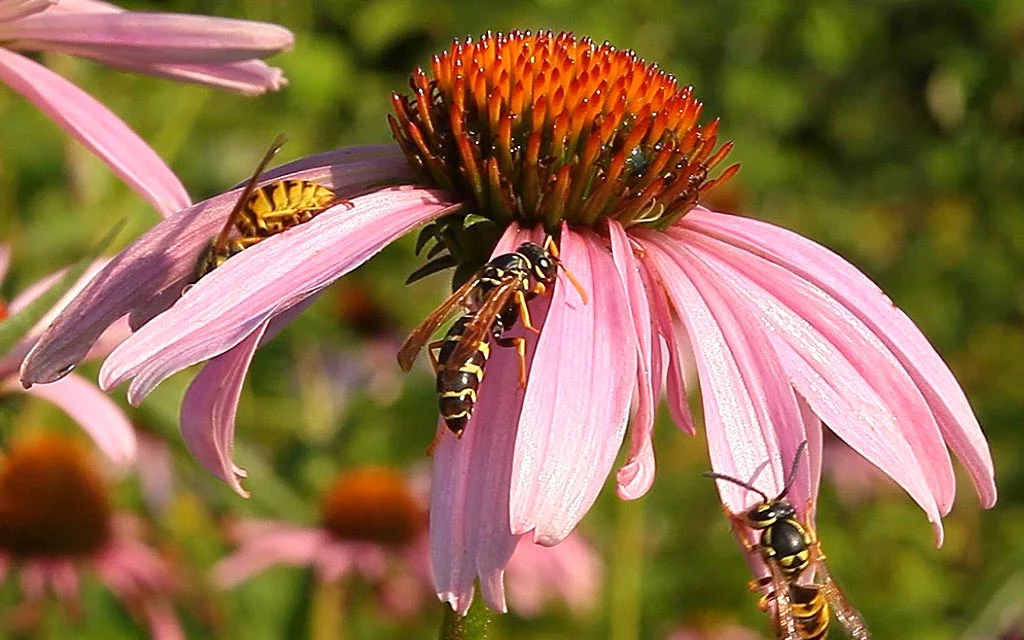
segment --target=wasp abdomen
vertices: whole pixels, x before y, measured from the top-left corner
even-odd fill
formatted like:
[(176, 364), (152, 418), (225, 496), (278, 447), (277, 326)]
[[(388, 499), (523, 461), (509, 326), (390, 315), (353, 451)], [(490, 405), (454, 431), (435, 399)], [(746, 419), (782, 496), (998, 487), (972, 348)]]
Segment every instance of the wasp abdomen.
[(458, 319), (449, 330), (444, 339), (438, 357), (439, 364), (436, 383), (440, 412), (448, 428), (459, 437), (463, 432), (471, 416), (477, 397), (477, 392), (484, 375), (485, 366), (490, 353), (489, 340), (482, 340), (471, 357), (456, 367), (449, 361), (452, 353), (461, 341), (465, 328), (473, 316), (467, 315)]
[(830, 610), (826, 599), (818, 587), (793, 584), (790, 587), (791, 606), (802, 640), (823, 640), (827, 639), (830, 614)]

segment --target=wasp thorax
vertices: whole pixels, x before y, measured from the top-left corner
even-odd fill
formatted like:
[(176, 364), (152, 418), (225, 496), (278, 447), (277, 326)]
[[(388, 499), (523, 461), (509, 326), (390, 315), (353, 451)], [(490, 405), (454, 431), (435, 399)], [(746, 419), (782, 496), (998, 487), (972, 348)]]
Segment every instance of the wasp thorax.
[(693, 208), (710, 189), (730, 178), (739, 168), (735, 164), (711, 178), (732, 147), (732, 142), (719, 145), (717, 120), (699, 126), (702, 104), (671, 75), (631, 52), (567, 33), (517, 32), (506, 34), (487, 33), (476, 41), (454, 41), (449, 50), (434, 56), (429, 70), (417, 69), (410, 78), (410, 95), (394, 94), (391, 127), (419, 180), (426, 184), (459, 194), (475, 215), (495, 221), (502, 229), (512, 220), (530, 226), (540, 223), (553, 232), (562, 220), (578, 225), (595, 226), (602, 218), (613, 217), (626, 226), (639, 224), (663, 228)]
[(426, 528), (427, 522), (425, 509), (417, 498), (404, 475), (391, 469), (380, 467), (365, 467), (342, 473), (325, 493), (322, 500), (323, 526), (340, 539), (377, 542), (382, 544), (399, 545), (409, 543)]
[(87, 451), (69, 439), (48, 435), (14, 443), (0, 466), (0, 548), (16, 556), (79, 557), (99, 551), (108, 541), (111, 531), (111, 510), (108, 491), (104, 481), (89, 460)]

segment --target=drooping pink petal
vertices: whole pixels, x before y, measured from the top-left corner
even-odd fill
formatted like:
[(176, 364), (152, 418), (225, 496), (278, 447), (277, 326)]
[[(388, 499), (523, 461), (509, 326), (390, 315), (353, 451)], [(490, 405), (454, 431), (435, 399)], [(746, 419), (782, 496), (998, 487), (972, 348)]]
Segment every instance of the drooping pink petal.
[(133, 426), (122, 410), (93, 384), (78, 375), (70, 375), (55, 383), (35, 386), (27, 392), (13, 380), (4, 385), (8, 391), (21, 391), (46, 400), (62, 409), (92, 438), (103, 452), (116, 464), (125, 465), (134, 461), (136, 453), (136, 440)]
[(115, 115), (84, 91), (45, 67), (14, 52), (0, 48), (0, 79), (27, 98), (48, 116), (101, 159), (124, 181), (165, 216), (189, 206), (191, 202), (184, 187), (175, 175), (148, 145)]
[(312, 564), (321, 550), (329, 541), (329, 534), (321, 528), (287, 527), (277, 527), (273, 532), (256, 539), (250, 539), (230, 556), (220, 561), (212, 568), (211, 579), (219, 588), (231, 588), (276, 565), (283, 564), (295, 566)]
[[(41, 338), (22, 366), (22, 379), (25, 384), (54, 381), (83, 359), (90, 347), (114, 320), (131, 313), (132, 327), (137, 328), (172, 305), (181, 295), (183, 288), (194, 279), (195, 265), (199, 255), (221, 228), (240, 195), (240, 188), (199, 203), (178, 213), (152, 228), (117, 255), (61, 313)], [(266, 174), (263, 182), (281, 177), (310, 180), (336, 190), (341, 198), (372, 189), (382, 180), (403, 180), (408, 174), (408, 165), (397, 146), (391, 145), (389, 155), (379, 145), (320, 155), (325, 160), (337, 159), (337, 163), (311, 167), (303, 160), (284, 165)]]
[(0, 23), (16, 20), (42, 11), (54, 5), (58, 0), (2, 0), (0, 3)]
[(242, 488), (240, 481), (247, 476), (247, 472), (233, 462), (235, 417), (243, 383), (254, 353), (269, 323), (269, 319), (256, 327), (251, 334), (234, 347), (210, 360), (189, 386), (183, 399), (180, 412), (180, 426), (184, 442), (191, 453), (208, 471), (225, 482), (242, 497), (249, 497), (248, 492)]
[(294, 38), (289, 30), (273, 24), (226, 18), (184, 14), (123, 11), (76, 13), (46, 11), (11, 22), (0, 23), (0, 38), (12, 49), (54, 51), (89, 57), (93, 55), (131, 60), (135, 63), (158, 63), (199, 64), (233, 62), (262, 58), (291, 48)]
[[(944, 514), (951, 508), (955, 492), (953, 472), (949, 455), (932, 413), (913, 381), (893, 354), (864, 324), (833, 298), (805, 280), (777, 265), (704, 235), (684, 230), (675, 234), (733, 281), (736, 287), (744, 291), (774, 336), (782, 336), (795, 351), (809, 354), (808, 361), (828, 362), (825, 367), (843, 367), (849, 370), (851, 379), (861, 378), (861, 383), (875, 393), (891, 414), (933, 495), (940, 512)], [(887, 442), (873, 442), (866, 431), (858, 430), (849, 435), (858, 439), (854, 443), (869, 448), (886, 446)], [(812, 389), (797, 387), (815, 406), (818, 401)]]
[[(171, 308), (141, 328), (113, 352), (100, 371), (100, 386), (108, 390), (133, 377), (128, 400), (136, 405), (162, 380), (183, 368), (221, 354), (240, 342), (269, 318), (315, 294), (352, 269), (366, 261), (386, 245), (418, 225), (443, 214), (454, 205), (435, 192), (416, 188), (391, 188), (354, 198), (351, 205), (339, 204), (307, 222), (257, 244), (200, 280)], [(244, 284), (258, 281), (262, 284), (256, 291)]]
[[(660, 392), (660, 344), (655, 346), (650, 305), (630, 241), (620, 223), (610, 219), (608, 226), (613, 261), (621, 281), (621, 286), (627, 294), (628, 315), (633, 321), (637, 352), (636, 393), (637, 397), (636, 410), (631, 423), (629, 453), (625, 463), (617, 472), (617, 491), (620, 498), (628, 500), (644, 496), (653, 484), (656, 469), (652, 440), (652, 434)], [(654, 346), (658, 347), (658, 356), (653, 355)], [(655, 357), (659, 361), (655, 372)]]
[(595, 235), (564, 228), (561, 237), (561, 259), (591, 297), (585, 305), (570, 287), (556, 286), (537, 346), (519, 420), (512, 471), (510, 518), (513, 534), (534, 533), (534, 541), (552, 546), (566, 537), (591, 507), (611, 469), (624, 436), (637, 364), (637, 340), (627, 301), (611, 255)]
[(764, 222), (697, 208), (684, 217), (684, 225), (720, 239), (775, 263), (805, 279), (836, 299), (863, 322), (896, 356), (917, 385), (935, 416), (944, 439), (969, 472), (984, 506), (991, 507), (996, 499), (993, 464), (987, 442), (965, 395), (948, 367), (914, 323), (870, 280), (849, 263), (827, 249), (790, 231)]
[(261, 95), (268, 91), (278, 91), (289, 84), (281, 69), (256, 60), (214, 64), (176, 64), (136, 63), (129, 59), (119, 58), (115, 59), (100, 55), (91, 55), (90, 59), (110, 67), (124, 70), (183, 82), (187, 82), (226, 89), (250, 96)]
[(665, 289), (656, 274), (652, 274), (647, 268), (642, 268), (641, 275), (647, 297), (651, 304), (652, 329), (657, 340), (652, 346), (652, 363), (657, 365), (657, 384), (661, 384), (663, 375), (667, 402), (672, 419), (683, 432), (689, 435), (695, 435), (696, 431), (689, 405), (688, 389), (684, 372), (687, 360), (684, 356), (682, 345), (686, 345), (690, 342), (685, 335), (681, 338), (682, 330), (673, 316), (665, 293)]
[[(474, 595), (474, 580), (479, 577), (484, 600), (492, 610), (505, 612), (506, 606), (502, 578), (504, 569), (519, 540), (511, 531), (508, 500), (516, 427), (524, 393), (519, 383), (518, 356), (512, 349), (493, 348), (478, 393), (479, 399), (461, 440), (445, 432), (433, 453), (429, 530), (433, 573), (438, 597), (463, 615), (468, 610)], [(505, 232), (492, 255), (511, 253), (521, 242), (541, 240), (541, 232), (525, 232), (513, 223)], [(543, 321), (544, 305), (533, 305), (530, 310), (535, 323)], [(527, 360), (529, 364), (536, 344), (535, 336), (530, 332), (527, 336)], [(527, 333), (520, 328), (514, 335)], [(437, 428), (447, 429), (442, 422)]]
[[(659, 274), (676, 311), (686, 327), (696, 359), (703, 400), (706, 431), (712, 467), (716, 471), (752, 483), (769, 496), (780, 494), (800, 443), (806, 438), (802, 415), (793, 392), (759, 321), (736, 299), (735, 294), (718, 283), (712, 270), (683, 246), (656, 233), (643, 233), (647, 265)], [(757, 497), (743, 487), (719, 480), (717, 484), (723, 502), (730, 511), (738, 513), (751, 505)], [(809, 464), (800, 464), (790, 495), (796, 505), (802, 505), (810, 496)]]
[(245, 377), (256, 349), (274, 337), (288, 324), (304, 311), (317, 297), (312, 296), (305, 301), (267, 321), (235, 347), (210, 360), (189, 386), (182, 401), (180, 413), (180, 426), (185, 444), (196, 459), (211, 473), (224, 481), (243, 497), (250, 495), (240, 486), (240, 482), (248, 473), (233, 461), (235, 421), (237, 407)]

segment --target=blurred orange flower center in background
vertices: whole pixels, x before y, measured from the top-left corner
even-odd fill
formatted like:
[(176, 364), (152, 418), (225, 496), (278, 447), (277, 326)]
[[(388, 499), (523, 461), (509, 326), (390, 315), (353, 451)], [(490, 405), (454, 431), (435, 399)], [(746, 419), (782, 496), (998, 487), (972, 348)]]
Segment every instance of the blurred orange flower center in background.
[(77, 556), (90, 554), (105, 546), (111, 533), (111, 508), (106, 484), (89, 459), (87, 451), (71, 440), (57, 436), (38, 436), (15, 443), (0, 463), (0, 547), (18, 556)]
[(425, 530), (427, 522), (425, 509), (412, 491), (407, 479), (400, 473), (390, 469), (378, 467), (367, 467), (344, 472), (325, 493), (321, 504), (324, 527), (341, 539), (372, 541), (387, 544), (400, 545), (408, 543)]

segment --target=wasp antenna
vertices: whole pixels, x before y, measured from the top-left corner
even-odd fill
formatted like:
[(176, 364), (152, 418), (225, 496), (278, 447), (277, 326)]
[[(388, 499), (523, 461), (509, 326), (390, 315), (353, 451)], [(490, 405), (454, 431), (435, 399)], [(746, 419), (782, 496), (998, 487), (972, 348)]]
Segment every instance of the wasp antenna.
[(243, 208), (248, 197), (254, 192), (260, 176), (270, 162), (287, 140), (287, 135), (282, 132), (276, 136), (258, 165), (244, 186), (231, 212), (228, 216), (224, 226), (214, 241), (214, 246), (223, 247), (227, 242), (236, 217)]
[(801, 457), (804, 453), (808, 444), (806, 439), (799, 444), (794, 456), (793, 463), (788, 475), (783, 489), (776, 499), (777, 500), (786, 496), (795, 480), (796, 474)]
[(554, 235), (546, 235), (542, 246), (544, 250), (550, 254), (556, 259), (559, 257), (559, 251), (554, 239)]
[(709, 478), (727, 481), (743, 487), (760, 495), (766, 503), (771, 501), (766, 494), (750, 484), (733, 477), (712, 472), (704, 472), (702, 475)]
[(589, 298), (586, 291), (582, 285), (560, 259), (555, 258), (556, 262), (566, 276), (577, 291), (584, 304), (589, 304)]

